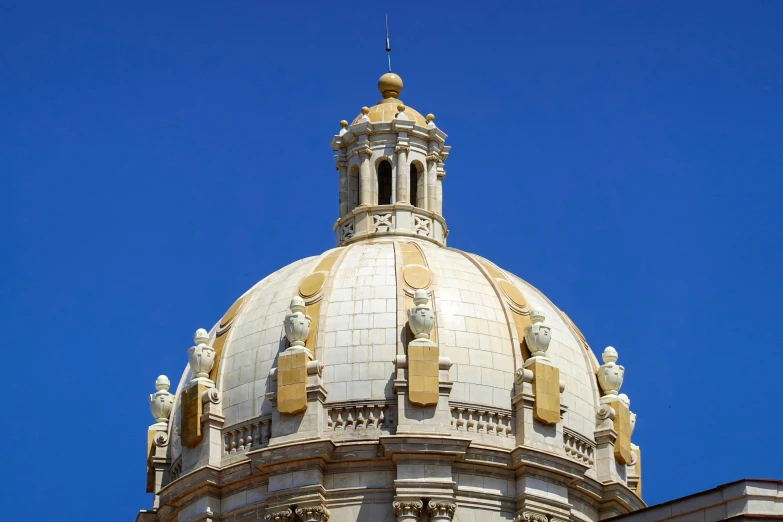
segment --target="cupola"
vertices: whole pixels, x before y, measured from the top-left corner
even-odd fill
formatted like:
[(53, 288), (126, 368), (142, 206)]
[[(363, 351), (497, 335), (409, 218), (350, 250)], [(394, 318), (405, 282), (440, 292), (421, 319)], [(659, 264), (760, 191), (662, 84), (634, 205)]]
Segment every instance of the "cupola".
[(345, 120), (340, 122), (341, 130), (332, 138), (331, 147), (336, 153), (336, 167), (339, 172), (339, 217), (334, 226), (338, 246), (364, 238), (388, 235), (416, 236), (445, 246), (448, 230), (442, 214), (442, 184), (445, 173), (443, 166), (451, 148), (444, 145), (447, 135), (436, 126), (433, 113), (424, 117), (417, 111), (405, 105), (399, 97), (403, 88), (403, 80), (391, 71), (380, 77), (377, 87), (383, 98), (373, 107), (361, 107), (361, 113), (350, 124)]

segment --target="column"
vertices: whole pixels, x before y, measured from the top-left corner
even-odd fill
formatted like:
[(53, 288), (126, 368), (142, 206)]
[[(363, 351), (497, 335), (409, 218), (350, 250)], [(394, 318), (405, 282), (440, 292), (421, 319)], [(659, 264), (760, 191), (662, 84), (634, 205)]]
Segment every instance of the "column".
[(371, 171), (370, 164), (371, 150), (367, 147), (358, 151), (361, 159), (360, 168), (360, 206), (366, 206), (374, 204), (371, 195)]
[(434, 210), (437, 214), (442, 215), (443, 196), (442, 191), (442, 184), (445, 173), (440, 164), (437, 170), (436, 194), (435, 198), (436, 206)]
[(350, 199), (350, 187), (349, 183), (345, 149), (341, 148), (339, 151), (336, 167), (339, 174), (338, 182), (339, 198), (338, 216), (341, 217), (347, 213)]
[(397, 170), (396, 174), (397, 182), (397, 194), (394, 203), (411, 203), (409, 194), (410, 186), (410, 171), (408, 163), (408, 153), (409, 147), (404, 145), (398, 145), (396, 149), (397, 155)]
[(426, 206), (427, 210), (434, 212), (438, 209), (437, 200), (437, 188), (436, 186), (438, 182), (437, 177), (438, 155), (433, 153), (427, 156), (427, 180), (426, 184), (427, 188), (427, 195)]

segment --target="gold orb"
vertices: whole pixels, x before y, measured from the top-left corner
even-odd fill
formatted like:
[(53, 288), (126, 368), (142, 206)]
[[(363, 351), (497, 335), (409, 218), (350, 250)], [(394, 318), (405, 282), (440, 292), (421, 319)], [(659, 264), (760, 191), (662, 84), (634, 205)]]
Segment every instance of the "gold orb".
[(403, 81), (399, 76), (393, 73), (387, 73), (382, 75), (378, 81), (378, 88), (384, 98), (398, 98), (403, 88)]

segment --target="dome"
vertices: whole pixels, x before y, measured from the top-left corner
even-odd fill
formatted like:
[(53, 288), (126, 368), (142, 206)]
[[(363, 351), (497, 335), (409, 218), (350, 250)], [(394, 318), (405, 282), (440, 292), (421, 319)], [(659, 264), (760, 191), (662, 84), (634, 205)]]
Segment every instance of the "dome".
[[(563, 427), (590, 440), (595, 429), (595, 413), (599, 407), (599, 390), (594, 374), (598, 363), (566, 316), (535, 288), (513, 274), (476, 255), (414, 239), (387, 238), (360, 242), (292, 263), (255, 284), (210, 331), (212, 340), (227, 322), (231, 327), (223, 344), (215, 382), (223, 397), (224, 430), (231, 434), (272, 414), (273, 406), (267, 395), (271, 388), (269, 374), (285, 340), (283, 325), (292, 297), (312, 292), (304, 289), (313, 275), (323, 273), (324, 263), (333, 263), (323, 278), (323, 295), (315, 329), (315, 358), (323, 363), (323, 385), (328, 391), (327, 404), (355, 401), (368, 404), (386, 405), (396, 399), (393, 387), (398, 338), (408, 319), (398, 309), (405, 296), (405, 280), (413, 276), (400, 254), (409, 251), (427, 269), (431, 279), (427, 288), (436, 314), (435, 334), (443, 355), (452, 361), (448, 379), (453, 383), (449, 399), (453, 421), (459, 418), (458, 406), (479, 411), (501, 412), (511, 418), (513, 383), (520, 362), (518, 344), (510, 333), (516, 328), (508, 308), (519, 305), (542, 311), (553, 333), (547, 354), (560, 369), (565, 385)], [(483, 444), (513, 447), (512, 438), (504, 436), (483, 436), (475, 434)], [(330, 438), (357, 437), (357, 433), (334, 429), (327, 432)], [(180, 391), (194, 376), (189, 367), (180, 379)], [(224, 452), (231, 459), (234, 440), (228, 435)], [(179, 393), (172, 416), (176, 426), (180, 416)]]
[(188, 364), (173, 395), (167, 378), (160, 375), (148, 400), (155, 423), (148, 428), (147, 489), (154, 494), (153, 511), (143, 513), (143, 522), (263, 519), (290, 522), (395, 522), (419, 520), (458, 521), (594, 522), (641, 508), (641, 450), (630, 441), (636, 418), (621, 388), (625, 371), (614, 348), (605, 349), (601, 365), (570, 318), (533, 286), (485, 258), (447, 246), (448, 229), (443, 212), (444, 164), (451, 150), (431, 114), (425, 119), (399, 102), (402, 80), (389, 72), (378, 81), (384, 100), (349, 125), (344, 119), (331, 141), (339, 183), (338, 217), (333, 225), (337, 247), (291, 264), (271, 274), (240, 296), (210, 330), (199, 328), (187, 353)]
[[(400, 77), (392, 73), (386, 73), (379, 78), (378, 85), (378, 89), (384, 98), (377, 104), (369, 108), (364, 107), (359, 115), (352, 121), (352, 125), (358, 123), (364, 114), (368, 117), (370, 122), (377, 123), (393, 121), (395, 117), (400, 111), (398, 107), (402, 105), (402, 101), (398, 99), (403, 87), (403, 82)], [(403, 111), (408, 118), (413, 121), (419, 126), (426, 127), (427, 123), (426, 119), (417, 111), (409, 107), (405, 106)]]
[[(359, 114), (352, 122), (352, 124), (358, 123), (361, 117), (366, 114), (370, 121), (374, 123), (387, 123), (392, 121), (399, 112), (398, 106), (400, 105), (401, 100), (392, 98), (381, 100), (378, 104), (367, 108), (367, 111)], [(426, 119), (417, 111), (411, 107), (405, 106), (404, 112), (407, 117), (418, 125), (424, 127), (427, 125)]]

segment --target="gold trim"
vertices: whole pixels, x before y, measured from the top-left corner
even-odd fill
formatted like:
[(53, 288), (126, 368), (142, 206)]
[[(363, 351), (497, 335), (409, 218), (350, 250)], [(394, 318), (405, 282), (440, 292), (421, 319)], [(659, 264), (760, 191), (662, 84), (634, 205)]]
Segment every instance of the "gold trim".
[(278, 400), (277, 402), (278, 410), (281, 414), (292, 415), (300, 413), (307, 409), (307, 398), (306, 387), (307, 373), (306, 366), (308, 359), (306, 353), (301, 352), (292, 354), (281, 354), (278, 358)]
[(416, 245), (412, 243), (400, 243), (403, 262), (403, 265), (419, 265), (426, 266), (426, 264), (422, 253)]
[(318, 329), (320, 313), (321, 307), (323, 300), (319, 300), (316, 302), (306, 306), (306, 313), (311, 319), (311, 324), (308, 336), (305, 341), (305, 345), (310, 351), (314, 358), (315, 357), (316, 341), (316, 337)]
[(312, 297), (322, 290), (325, 281), (326, 273), (324, 272), (314, 272), (303, 279), (299, 286), (299, 294), (304, 298), (308, 298)]
[(219, 323), (220, 328), (223, 328), (227, 325), (234, 319), (244, 302), (244, 295), (234, 302), (221, 319)]
[(509, 299), (515, 304), (521, 308), (525, 308), (527, 306), (527, 302), (519, 288), (511, 282), (505, 279), (503, 280), (499, 280), (499, 285), (506, 296)]
[(409, 401), (418, 406), (432, 406), (438, 404), (439, 392), (439, 350), (437, 345), (424, 346), (413, 344), (408, 344), (408, 363)]
[(557, 424), (560, 420), (560, 377), (559, 370), (556, 366), (542, 362), (536, 361), (528, 368), (533, 371), (534, 377), (532, 385), (535, 397), (533, 413), (535, 418), (540, 422), (546, 424)]
[(619, 399), (611, 403), (612, 408), (615, 409), (616, 414), (613, 422), (615, 430), (617, 434), (617, 439), (614, 448), (614, 454), (617, 461), (621, 464), (630, 464), (632, 457), (632, 450), (630, 440), (630, 411), (624, 402)]
[(212, 347), (215, 352), (214, 363), (209, 375), (209, 379), (215, 382), (219, 373), (219, 368), (225, 343), (229, 335), (230, 328), (218, 333), (212, 344)]
[(329, 272), (341, 254), (342, 254), (343, 250), (338, 248), (333, 250), (324, 256), (319, 262), (313, 272), (322, 271)]
[(431, 278), (429, 270), (422, 266), (416, 265), (412, 265), (410, 266), (406, 266), (403, 270), (403, 277), (406, 283), (413, 289), (423, 289), (428, 287), (431, 283)]
[(199, 382), (184, 390), (182, 394), (181, 404), (182, 408), (181, 427), (181, 441), (183, 446), (192, 448), (196, 446), (201, 442), (203, 435), (201, 421), (201, 417), (203, 413), (203, 406), (201, 398), (202, 393), (208, 389), (203, 383)]
[(153, 428), (148, 429), (147, 446), (147, 455), (146, 478), (146, 493), (154, 493), (154, 488), (155, 478), (154, 469), (152, 465), (152, 459), (155, 451), (154, 438), (157, 431)]

